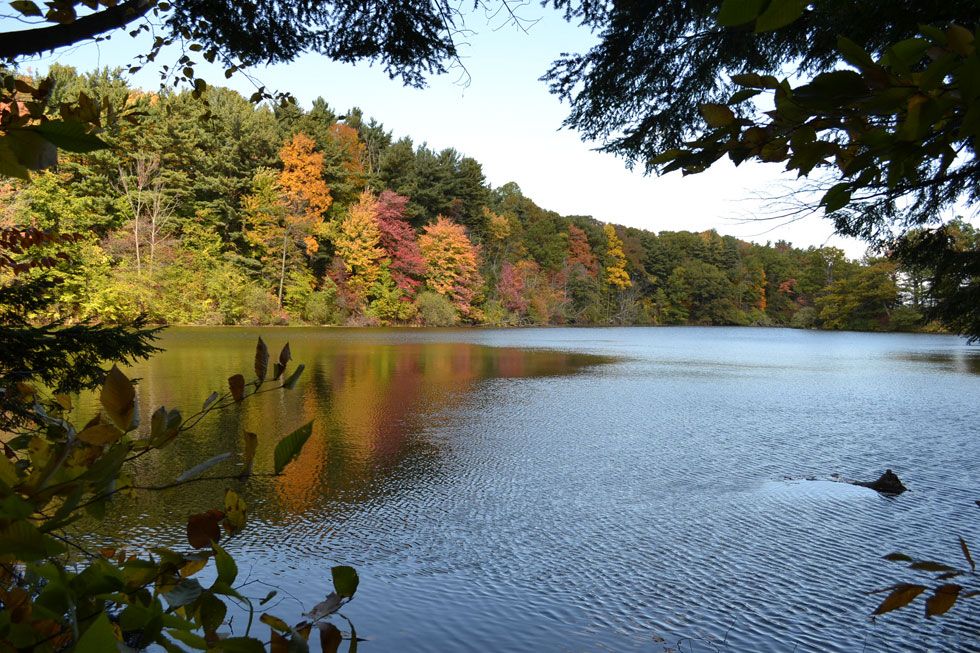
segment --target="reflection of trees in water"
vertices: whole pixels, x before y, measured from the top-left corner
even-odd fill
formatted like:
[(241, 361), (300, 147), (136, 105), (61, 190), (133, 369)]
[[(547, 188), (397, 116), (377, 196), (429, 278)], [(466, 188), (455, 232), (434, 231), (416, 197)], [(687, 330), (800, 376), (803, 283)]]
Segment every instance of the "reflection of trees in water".
[[(438, 449), (417, 435), (435, 419), (451, 419), (451, 407), (463, 405), (479, 379), (569, 374), (603, 360), (596, 357), (562, 352), (485, 347), (467, 343), (388, 343), (348, 342), (328, 334), (290, 332), (295, 359), (308, 365), (296, 391), (289, 393), (271, 392), (210, 416), (174, 446), (140, 465), (140, 484), (169, 482), (183, 471), (218, 453), (242, 451), (242, 431), (252, 431), (260, 437), (255, 471), (271, 470), (274, 445), (284, 434), (313, 419), (314, 432), (302, 453), (281, 476), (267, 483), (250, 482), (242, 489), (255, 517), (281, 523), (335, 501), (360, 503), (389, 492), (391, 477), (430, 473), (431, 465), (420, 462), (438, 457)], [(192, 414), (213, 390), (223, 390), (231, 373), (251, 370), (249, 340), (255, 336), (236, 330), (229, 333), (177, 332), (164, 343), (167, 351), (133, 370), (134, 375), (150, 379), (139, 386), (140, 403), (144, 408), (165, 405)], [(172, 492), (143, 494), (120, 511), (120, 519), (108, 527), (123, 533), (128, 526), (167, 527), (189, 514), (209, 507), (229, 482), (209, 482)], [(233, 473), (233, 465), (224, 462), (214, 473)], [(269, 337), (270, 348), (275, 350), (281, 337)]]
[(897, 358), (912, 362), (929, 364), (950, 371), (971, 374), (980, 374), (980, 351), (966, 351), (962, 352), (913, 352), (897, 354)]

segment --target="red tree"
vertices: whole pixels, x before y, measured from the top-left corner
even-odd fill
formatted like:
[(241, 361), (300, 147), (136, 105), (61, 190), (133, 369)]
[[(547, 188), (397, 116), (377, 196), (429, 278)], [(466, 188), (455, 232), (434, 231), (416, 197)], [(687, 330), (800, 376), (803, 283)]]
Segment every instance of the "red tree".
[(380, 244), (391, 260), (390, 271), (397, 286), (408, 295), (414, 294), (425, 273), (425, 265), (414, 230), (404, 218), (405, 209), (409, 198), (385, 189), (377, 199), (376, 218), (381, 234)]

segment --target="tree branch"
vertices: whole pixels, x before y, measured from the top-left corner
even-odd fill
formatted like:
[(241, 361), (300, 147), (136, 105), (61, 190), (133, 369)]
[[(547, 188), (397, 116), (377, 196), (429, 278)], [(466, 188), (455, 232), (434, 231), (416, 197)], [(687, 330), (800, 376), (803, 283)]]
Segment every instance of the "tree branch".
[(45, 51), (52, 50), (92, 38), (99, 34), (123, 27), (146, 14), (156, 4), (156, 0), (127, 0), (122, 3), (99, 12), (82, 17), (70, 23), (17, 31), (13, 31), (0, 34), (0, 60), (13, 60), (17, 58), (39, 54)]

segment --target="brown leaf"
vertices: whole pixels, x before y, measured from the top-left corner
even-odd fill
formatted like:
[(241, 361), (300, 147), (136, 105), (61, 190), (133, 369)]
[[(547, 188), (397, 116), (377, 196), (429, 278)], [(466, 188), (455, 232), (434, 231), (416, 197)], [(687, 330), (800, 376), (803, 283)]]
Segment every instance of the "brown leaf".
[(265, 380), (268, 371), (269, 355), (268, 348), (260, 336), (259, 336), (256, 348), (254, 364), (255, 373), (257, 378), (260, 382)]
[(900, 584), (893, 586), (892, 591), (875, 610), (871, 615), (880, 615), (898, 609), (907, 605), (926, 589), (926, 586), (911, 584)]
[(976, 571), (976, 567), (970, 551), (968, 546), (964, 538), (960, 536), (959, 541), (961, 548), (965, 558), (970, 566), (971, 571)]
[(925, 613), (927, 618), (944, 614), (954, 605), (962, 588), (960, 585), (952, 584), (946, 584), (936, 588), (934, 594), (926, 600)]
[(949, 572), (956, 571), (956, 569), (947, 565), (933, 561), (916, 561), (910, 565), (910, 568), (914, 570), (930, 572)]
[(282, 349), (279, 356), (279, 364), (285, 368), (287, 364), (291, 360), (291, 353), (288, 341)]
[(323, 653), (335, 653), (338, 651), (343, 639), (341, 632), (334, 624), (327, 622), (319, 625), (320, 642)]
[(271, 639), (269, 653), (288, 653), (289, 646), (288, 645), (288, 640), (270, 627)]
[(229, 387), (232, 395), (235, 401), (243, 401), (245, 394), (245, 380), (243, 374), (236, 374), (228, 378)]
[(114, 364), (106, 377), (100, 393), (100, 401), (108, 416), (119, 429), (126, 431), (130, 428), (135, 410), (135, 391), (131, 382)]
[(220, 523), (226, 515), (220, 510), (213, 509), (189, 517), (187, 525), (187, 537), (191, 546), (198, 549), (208, 547), (212, 541), (219, 542), (221, 536)]

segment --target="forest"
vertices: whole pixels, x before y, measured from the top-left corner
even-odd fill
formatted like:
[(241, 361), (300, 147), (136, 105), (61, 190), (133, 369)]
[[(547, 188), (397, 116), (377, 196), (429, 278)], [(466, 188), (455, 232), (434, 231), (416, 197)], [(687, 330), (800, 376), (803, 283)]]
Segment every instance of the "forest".
[[(71, 236), (48, 244), (41, 255), (58, 263), (35, 274), (57, 277), (39, 321), (125, 323), (141, 317), (158, 324), (429, 325), (773, 325), (823, 329), (912, 330), (924, 328), (926, 270), (910, 268), (883, 257), (851, 261), (836, 247), (798, 249), (785, 241), (763, 246), (714, 232), (654, 232), (599, 222), (589, 216), (562, 216), (539, 206), (513, 182), (494, 188), (487, 183), (479, 162), (452, 149), (436, 150), (396, 136), (355, 108), (342, 115), (318, 98), (307, 111), (287, 102), (273, 106), (222, 88), (148, 92), (129, 87), (120, 69), (83, 74), (56, 64), (49, 72), (48, 111), (71, 105), (100, 127), (111, 148), (83, 154), (62, 152), (57, 166), (0, 181), (0, 225)], [(980, 234), (966, 222), (954, 224), (967, 247), (976, 247)]]

